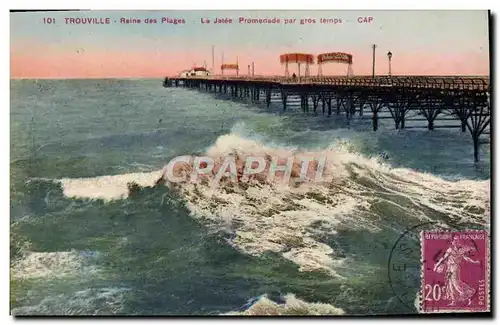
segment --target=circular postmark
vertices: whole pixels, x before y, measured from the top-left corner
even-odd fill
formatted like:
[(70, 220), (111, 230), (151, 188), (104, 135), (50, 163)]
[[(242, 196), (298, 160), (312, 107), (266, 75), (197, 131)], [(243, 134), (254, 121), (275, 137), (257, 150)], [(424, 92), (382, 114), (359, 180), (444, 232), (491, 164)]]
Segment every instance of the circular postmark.
[[(453, 227), (440, 225), (439, 223), (434, 221), (420, 224), (407, 228), (396, 240), (391, 250), (388, 261), (388, 274), (389, 284), (399, 305), (408, 312), (420, 312), (420, 304), (422, 265), (429, 267), (429, 264), (433, 265), (437, 262), (444, 252), (439, 250), (431, 256), (423, 257), (421, 247), (421, 239), (420, 235), (422, 231), (455, 232), (462, 231)], [(476, 244), (472, 239), (472, 244), (477, 248)], [(425, 258), (434, 260), (428, 262)], [(445, 285), (443, 283), (438, 285)]]
[(436, 229), (438, 222), (427, 222), (407, 228), (396, 240), (391, 250), (388, 261), (388, 274), (389, 284), (398, 302), (409, 312), (418, 312), (418, 297), (420, 289), (421, 259), (420, 232), (424, 230), (431, 230)]

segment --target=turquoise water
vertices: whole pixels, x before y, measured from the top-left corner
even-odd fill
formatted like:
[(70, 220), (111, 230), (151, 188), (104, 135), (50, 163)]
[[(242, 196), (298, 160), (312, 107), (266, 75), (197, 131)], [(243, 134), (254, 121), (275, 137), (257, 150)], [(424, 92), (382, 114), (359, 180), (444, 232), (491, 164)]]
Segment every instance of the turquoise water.
[[(394, 130), (391, 122), (384, 120), (378, 133), (371, 132), (369, 120), (357, 120), (348, 124), (342, 118), (305, 115), (293, 106), (283, 115), (276, 103), (269, 108), (249, 103), (228, 101), (210, 94), (161, 86), (161, 80), (15, 80), (11, 81), (11, 307), (13, 314), (76, 315), (124, 314), (129, 315), (212, 315), (241, 310), (249, 299), (265, 294), (278, 303), (289, 292), (306, 302), (323, 302), (342, 309), (347, 314), (416, 313), (413, 303), (419, 284), (419, 269), (414, 269), (397, 281), (402, 291), (409, 292), (406, 305), (391, 288), (388, 273), (388, 260), (394, 243), (406, 228), (425, 222), (437, 222), (443, 227), (489, 227), (489, 148), (482, 146), (482, 163), (473, 165), (471, 135), (454, 130)], [(246, 193), (229, 197), (238, 199), (238, 205), (203, 195), (196, 202), (187, 194), (166, 188), (144, 188), (135, 196), (119, 200), (100, 200), (91, 192), (76, 198), (67, 196), (59, 180), (158, 171), (174, 156), (200, 154), (223, 145), (245, 150), (247, 143), (292, 152), (301, 149), (345, 157), (334, 164), (345, 175), (337, 187), (282, 194), (280, 207), (263, 211), (269, 197), (258, 187), (252, 199)], [(322, 265), (319, 269), (303, 270), (312, 260)], [(416, 264), (420, 256), (417, 252), (404, 258)], [(219, 207), (228, 212), (221, 227)], [(282, 244), (287, 241), (285, 246), (272, 246), (273, 237)], [(386, 152), (388, 159), (377, 159), (381, 152)], [(263, 227), (250, 227), (257, 219)], [(253, 201), (254, 208), (242, 209)], [(202, 218), (197, 207), (207, 213)], [(328, 246), (332, 252), (321, 253)]]

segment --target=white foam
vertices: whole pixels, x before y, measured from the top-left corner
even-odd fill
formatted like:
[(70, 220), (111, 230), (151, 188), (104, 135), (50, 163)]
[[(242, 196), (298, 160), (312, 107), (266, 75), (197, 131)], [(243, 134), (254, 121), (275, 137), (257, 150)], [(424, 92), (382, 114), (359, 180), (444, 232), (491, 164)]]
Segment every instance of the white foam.
[(75, 250), (71, 251), (51, 252), (26, 252), (23, 257), (15, 262), (11, 268), (11, 273), (14, 278), (24, 279), (39, 278), (60, 278), (73, 277), (85, 275), (89, 275), (97, 273), (98, 269), (96, 265), (88, 262), (88, 257)]
[[(268, 251), (281, 252), (284, 257), (298, 264), (302, 271), (322, 270), (336, 276), (335, 268), (342, 264), (342, 260), (333, 249), (315, 239), (317, 231), (313, 224), (321, 224), (323, 233), (335, 234), (335, 227), (341, 223), (348, 224), (350, 229), (363, 228), (373, 232), (379, 231), (377, 221), (369, 209), (376, 200), (384, 200), (404, 211), (408, 211), (408, 217), (428, 220), (433, 218), (418, 209), (423, 205), (464, 221), (476, 220), (487, 224), (489, 216), (487, 211), (464, 212), (465, 206), (487, 207), (489, 198), (486, 190), (489, 182), (464, 181), (450, 182), (431, 175), (419, 173), (406, 169), (392, 169), (374, 159), (367, 159), (354, 153), (347, 152), (343, 143), (341, 148), (334, 147), (320, 152), (308, 152), (304, 154), (318, 156), (323, 155), (327, 157), (325, 173), (332, 181), (321, 184), (305, 183), (298, 187), (288, 186), (278, 186), (272, 183), (255, 183), (246, 189), (229, 186), (214, 188), (202, 185), (182, 184), (181, 188), (188, 201), (188, 205), (194, 217), (207, 219), (220, 226), (233, 231), (235, 236), (230, 243), (248, 254), (258, 254)], [(259, 142), (246, 139), (231, 134), (219, 137), (214, 146), (207, 150), (207, 154), (215, 159), (234, 153), (243, 160), (245, 156), (263, 156), (267, 155), (285, 157), (298, 154), (295, 150), (279, 148), (270, 148)], [(413, 207), (404, 206), (392, 200), (381, 198), (380, 194), (401, 196), (413, 203)], [(352, 172), (374, 183), (376, 188), (365, 185), (352, 179)]]
[(62, 185), (64, 195), (68, 197), (76, 197), (83, 198), (100, 199), (108, 201), (127, 198), (129, 194), (127, 184), (133, 182), (142, 187), (153, 186), (157, 180), (161, 177), (161, 171), (152, 171), (154, 172), (142, 173), (135, 173), (107, 176), (109, 175), (87, 178), (75, 178), (77, 179), (66, 178), (59, 180)]
[(346, 313), (341, 309), (325, 303), (312, 303), (304, 301), (298, 298), (293, 294), (288, 294), (284, 298), (286, 303), (282, 304), (279, 304), (270, 300), (265, 296), (262, 297), (247, 310), (240, 312), (230, 312), (222, 315), (262, 316), (296, 315), (343, 315)]
[[(474, 222), (489, 226), (489, 181), (476, 181), (468, 180), (450, 181), (428, 174), (401, 168), (394, 169), (374, 159), (368, 159), (358, 154), (349, 152), (345, 143), (335, 144), (325, 150), (314, 152), (299, 152), (292, 148), (269, 147), (260, 142), (242, 138), (232, 133), (218, 138), (215, 144), (207, 150), (206, 154), (214, 159), (216, 164), (231, 154), (242, 160), (249, 156), (268, 156), (285, 158), (298, 155), (324, 156), (328, 160), (323, 174), (328, 181), (321, 183), (304, 182), (298, 186), (281, 185), (258, 178), (251, 180), (248, 186), (235, 186), (229, 182), (223, 182), (214, 187), (206, 184), (178, 183), (175, 188), (183, 194), (193, 217), (200, 219), (208, 225), (231, 231), (235, 235), (229, 243), (247, 254), (259, 254), (269, 251), (280, 253), (286, 258), (298, 264), (302, 271), (322, 270), (335, 275), (335, 270), (343, 261), (334, 250), (316, 239), (319, 232), (334, 235), (337, 226), (342, 223), (350, 229), (363, 228), (373, 232), (379, 231), (379, 219), (391, 217), (378, 215), (370, 210), (372, 205), (382, 200), (406, 212), (408, 217), (423, 220), (435, 219), (434, 215), (427, 215), (430, 209), (440, 212), (457, 222)], [(127, 182), (135, 182), (142, 186), (152, 186), (162, 172), (156, 172), (97, 177), (89, 179), (62, 179), (65, 195), (70, 196), (111, 199), (125, 198), (128, 193)], [(400, 197), (412, 205), (400, 203), (391, 197)]]
[(32, 305), (23, 306), (12, 309), (12, 315), (19, 315), (33, 316), (37, 315), (64, 316), (78, 315), (82, 316), (86, 315), (90, 316), (99, 315), (111, 315), (123, 312), (125, 298), (125, 294), (130, 290), (127, 288), (109, 287), (107, 288), (91, 288), (68, 294), (61, 294), (43, 297), (39, 302)]

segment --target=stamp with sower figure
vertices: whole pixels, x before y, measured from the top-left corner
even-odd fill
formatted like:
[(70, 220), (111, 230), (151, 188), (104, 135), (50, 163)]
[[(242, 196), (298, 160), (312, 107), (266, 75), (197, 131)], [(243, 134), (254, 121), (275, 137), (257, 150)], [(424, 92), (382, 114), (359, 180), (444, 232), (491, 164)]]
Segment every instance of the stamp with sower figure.
[(422, 261), (420, 303), (420, 313), (469, 312), (490, 312), (490, 289), (489, 274), (490, 270), (489, 249), (489, 239), (487, 231), (466, 230), (468, 231), (445, 232), (441, 231), (421, 231), (421, 255)]

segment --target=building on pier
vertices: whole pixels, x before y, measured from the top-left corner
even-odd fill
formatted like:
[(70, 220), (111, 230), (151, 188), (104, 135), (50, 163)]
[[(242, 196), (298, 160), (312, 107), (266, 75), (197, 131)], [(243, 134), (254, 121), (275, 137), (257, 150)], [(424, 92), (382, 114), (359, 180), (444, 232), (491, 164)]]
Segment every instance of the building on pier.
[(190, 70), (186, 70), (182, 71), (179, 75), (179, 77), (195, 77), (210, 76), (211, 74), (209, 70), (208, 70), (204, 67), (195, 67)]

